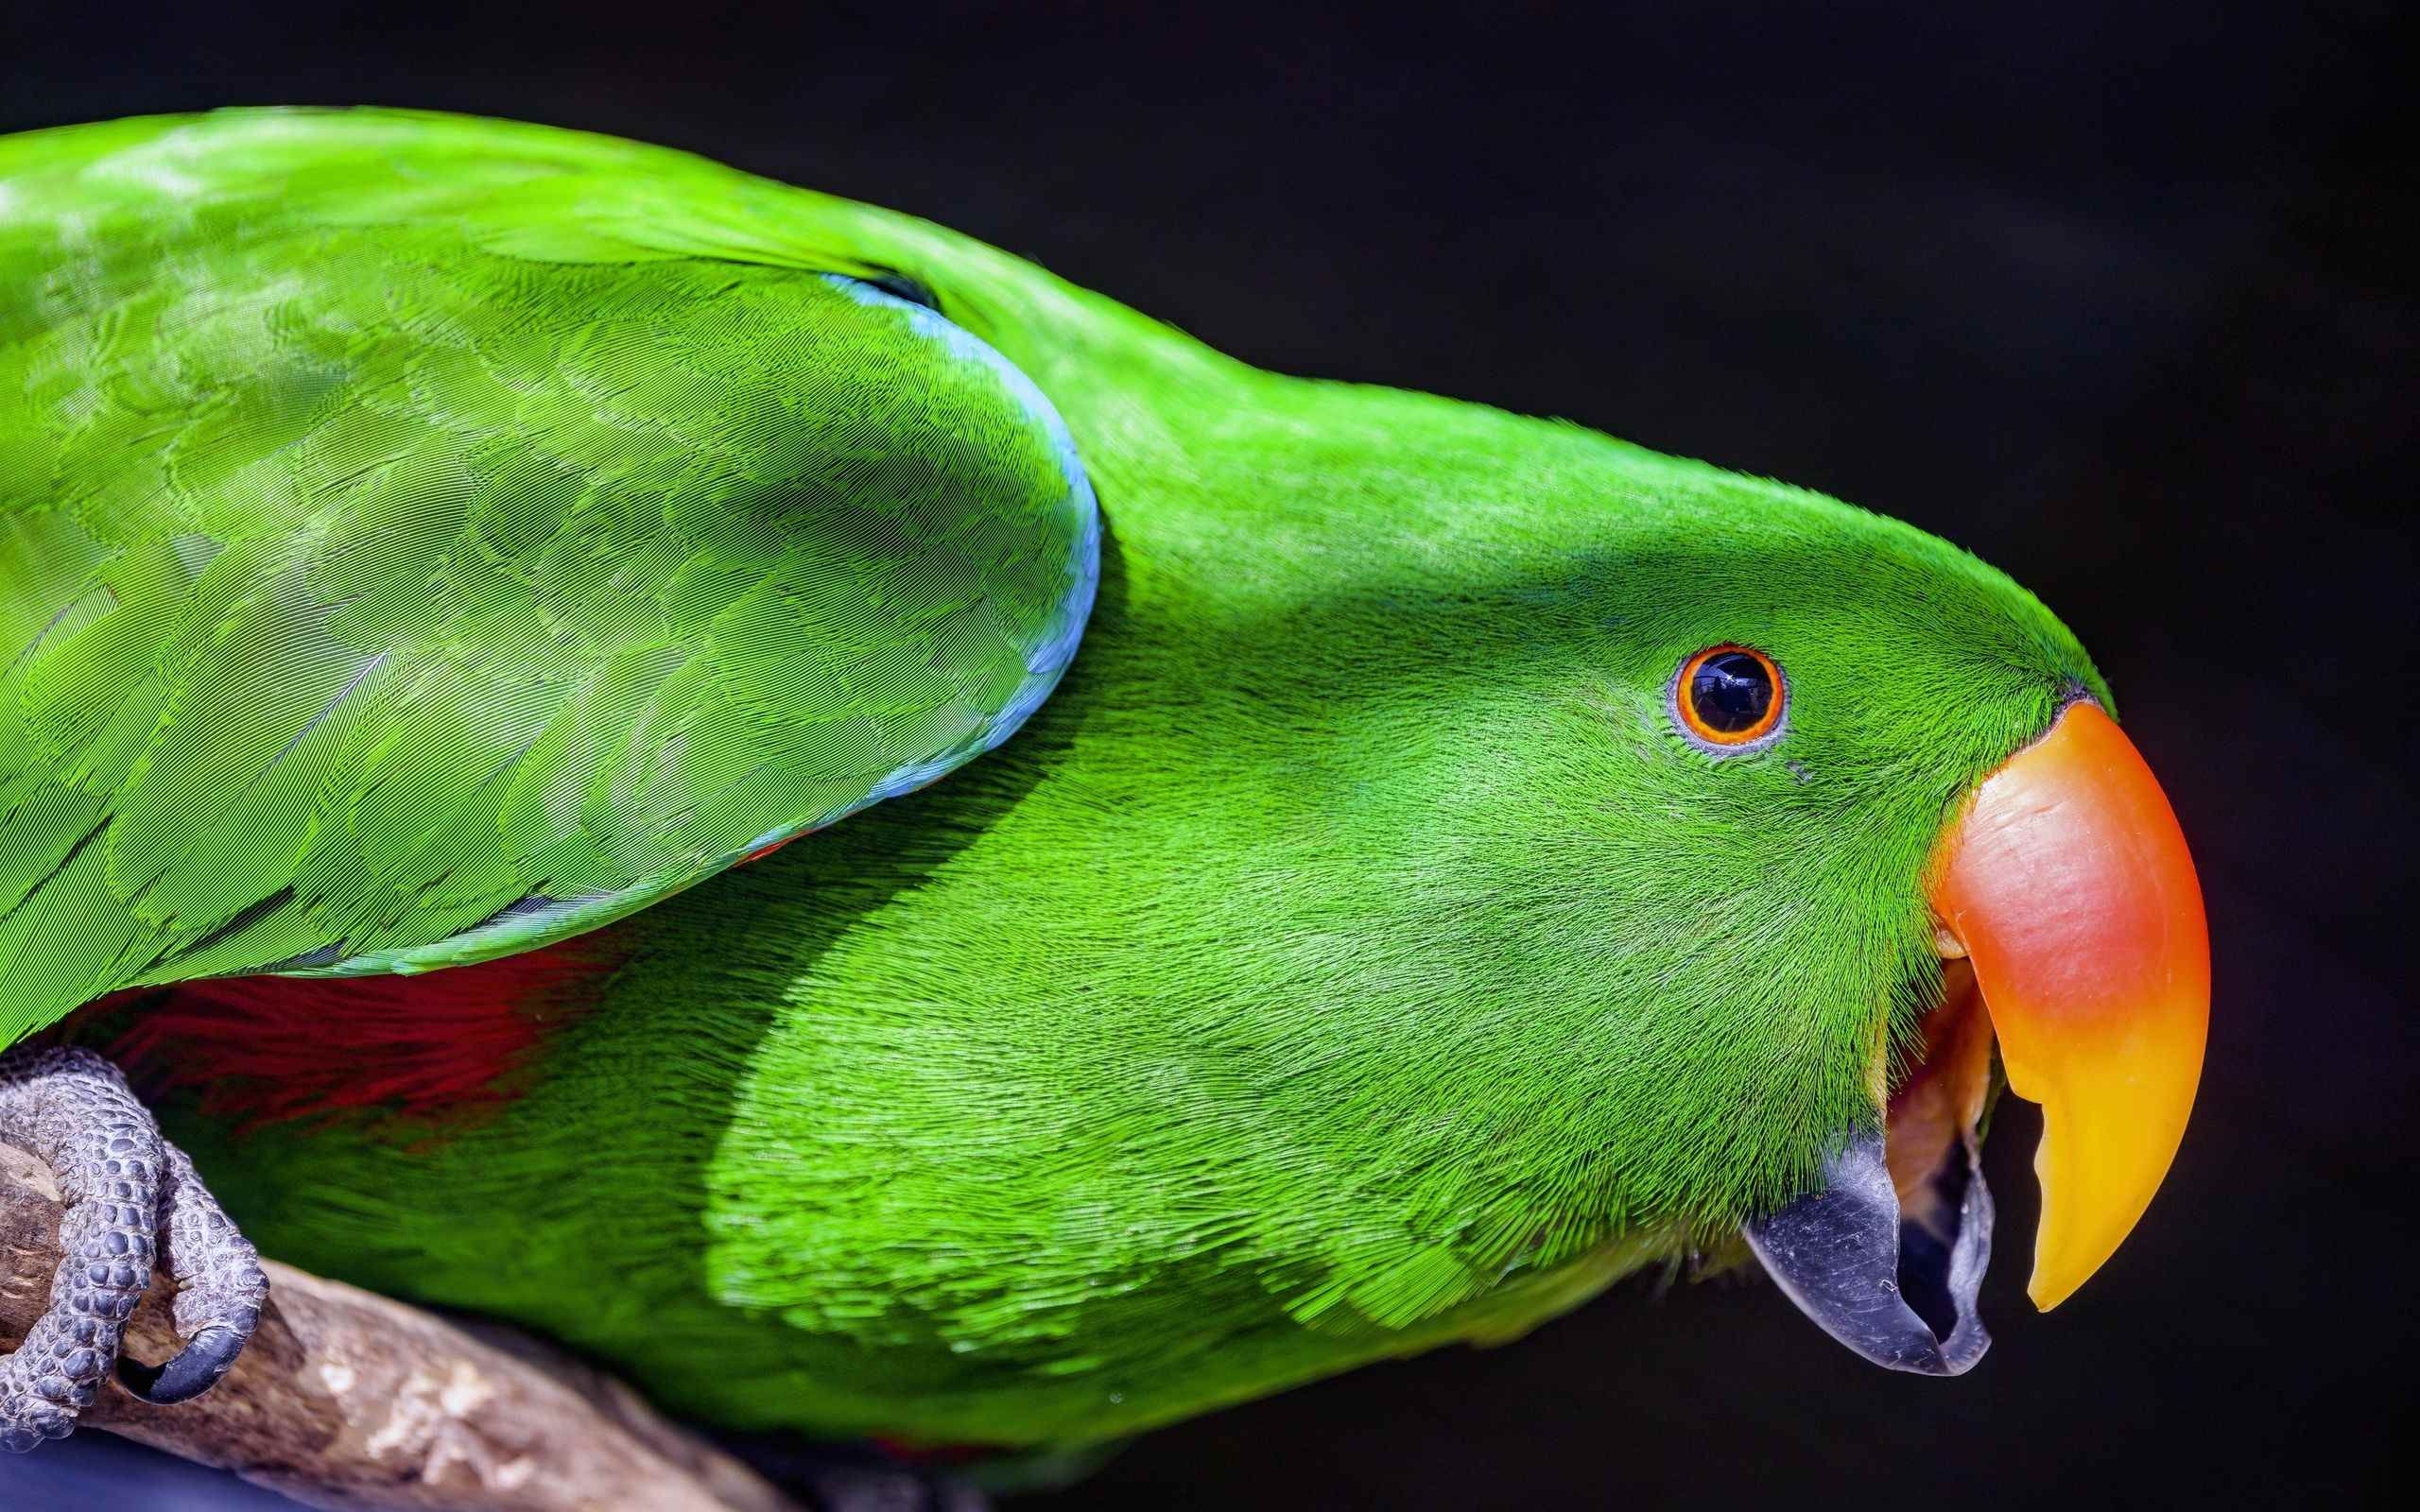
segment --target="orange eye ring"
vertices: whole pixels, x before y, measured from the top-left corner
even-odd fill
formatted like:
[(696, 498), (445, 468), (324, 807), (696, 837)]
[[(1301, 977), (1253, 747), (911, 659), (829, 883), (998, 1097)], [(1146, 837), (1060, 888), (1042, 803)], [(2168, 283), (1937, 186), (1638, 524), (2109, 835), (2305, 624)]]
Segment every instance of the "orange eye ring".
[(1672, 681), (1668, 696), (1672, 715), (1685, 733), (1701, 745), (1726, 754), (1769, 743), (1779, 734), (1789, 699), (1789, 685), (1779, 664), (1762, 651), (1739, 644), (1722, 643), (1694, 653), (1682, 663)]

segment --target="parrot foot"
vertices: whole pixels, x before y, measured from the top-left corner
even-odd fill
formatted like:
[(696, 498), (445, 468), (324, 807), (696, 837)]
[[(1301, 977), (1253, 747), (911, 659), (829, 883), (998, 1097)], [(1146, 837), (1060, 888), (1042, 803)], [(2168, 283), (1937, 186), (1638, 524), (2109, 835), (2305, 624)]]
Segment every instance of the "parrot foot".
[[(188, 1400), (215, 1385), (234, 1362), (257, 1323), (268, 1286), (257, 1255), (201, 1182), (188, 1157), (168, 1143), (115, 1067), (85, 1049), (22, 1047), (0, 1055), (0, 1139), (24, 1147), (50, 1167), (66, 1204), (59, 1233), (62, 1258), (53, 1279), (50, 1306), (14, 1352), (0, 1358), (0, 1451), (23, 1452), (69, 1433), (113, 1361), (120, 1383), (141, 1400), (165, 1404)], [(152, 1276), (156, 1251), (178, 1284), (173, 1316), (184, 1349), (159, 1367), (118, 1357), (122, 1332)]]

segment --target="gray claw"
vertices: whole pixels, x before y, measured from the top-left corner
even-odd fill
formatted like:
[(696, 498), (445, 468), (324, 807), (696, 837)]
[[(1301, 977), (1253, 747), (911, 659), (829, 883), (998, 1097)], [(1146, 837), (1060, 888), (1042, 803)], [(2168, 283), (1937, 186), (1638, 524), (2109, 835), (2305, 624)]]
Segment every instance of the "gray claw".
[(248, 1340), (245, 1335), (229, 1327), (208, 1326), (167, 1363), (154, 1367), (122, 1355), (115, 1366), (120, 1384), (139, 1399), (156, 1405), (172, 1405), (188, 1401), (209, 1390), (232, 1368)]

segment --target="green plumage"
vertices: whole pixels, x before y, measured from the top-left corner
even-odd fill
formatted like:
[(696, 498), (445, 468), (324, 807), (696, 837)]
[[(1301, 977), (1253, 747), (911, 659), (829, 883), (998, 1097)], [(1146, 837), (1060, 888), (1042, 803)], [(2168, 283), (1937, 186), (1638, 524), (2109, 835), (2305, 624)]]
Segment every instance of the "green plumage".
[(929, 778), (1002, 738), (1060, 673), (1090, 596), (1095, 549), (1091, 499), (1046, 404), (928, 313), (809, 267), (744, 265), (674, 252), (603, 262), (523, 226), (561, 180), (611, 166), (611, 154), (573, 138), (535, 160), (477, 153), (455, 128), (256, 114), (195, 128), (142, 123), (17, 138), (0, 146), (0, 1045), (113, 988), (287, 965), (344, 971), (475, 961), (597, 924), (715, 872), (743, 852)]
[[(812, 472), (846, 398), (726, 334), (783, 301), (831, 320), (835, 361), (896, 335), (809, 276), (896, 272), (1028, 375), (1064, 419), (1106, 517), (1098, 603), (1075, 669), (1026, 732), (997, 756), (616, 926), (633, 961), (553, 1037), (516, 1102), (436, 1136), (424, 1121), (370, 1118), (218, 1137), (189, 1125), (203, 1168), (267, 1251), (399, 1294), (516, 1317), (624, 1368), (678, 1411), (746, 1426), (1002, 1444), (1081, 1443), (1445, 1339), (1507, 1336), (1800, 1189), (1827, 1143), (1873, 1109), (1876, 1059), (1935, 988), (1924, 885), (1930, 846), (1975, 781), (2042, 730), (2066, 685), (2105, 693), (2073, 638), (1997, 573), (1925, 534), (1792, 488), (1665, 457), (1567, 425), (1415, 394), (1275, 377), (931, 225), (730, 173), (683, 156), (522, 127), (396, 115), (238, 115), (0, 143), (6, 188), (69, 165), (164, 212), (162, 179), (290, 185), (260, 251), (153, 259), (127, 286), (206, 263), (194, 277), (245, 309), (223, 269), (294, 247), (286, 273), (332, 306), (389, 309), (400, 279), (424, 279), (446, 352), (563, 320), (549, 361), (432, 372), (405, 435), (360, 448), (401, 455), (432, 410), (479, 416), (498, 472), (561, 456), (562, 409), (534, 426), (493, 393), (534, 385), (655, 395), (679, 434), (698, 419), (668, 352), (714, 349), (816, 440), (758, 434), (756, 454)], [(559, 563), (592, 607), (612, 573), (615, 596), (680, 597), (683, 563), (544, 554), (528, 526), (461, 536), (530, 571), (447, 621), (446, 666), (564, 635), (541, 610)], [(468, 749), (394, 726), (375, 749), (446, 797), (402, 805), (394, 835), (450, 837), (457, 865), (520, 866), (495, 857), (532, 811), (585, 813), (629, 762), (627, 745), (564, 778), (562, 808), (457, 787)], [(1723, 641), (1770, 653), (1789, 679), (1787, 732), (1769, 749), (1720, 759), (1674, 729), (1665, 703), (1685, 657)], [(1017, 484), (1013, 517), (1051, 547), (1022, 585), (1020, 625), (1055, 625), (1077, 531), (1028, 426), (1004, 422), (954, 465)], [(87, 709), (158, 665), (170, 640), (94, 646), (82, 672), (37, 703), (29, 670), (2, 684), (43, 752), (59, 727), (135, 740)], [(263, 463), (301, 393), (259, 398), (212, 477), (252, 479), (243, 510), (368, 474), (305, 449)], [(732, 464), (614, 454), (620, 507), (728, 525), (730, 495), (685, 488), (691, 471)], [(50, 756), (3, 831), (8, 866), (94, 822)], [(128, 871), (36, 858), (74, 902), (147, 942), (158, 937)], [(245, 869), (218, 866), (180, 912), (189, 930), (282, 872), (249, 819), (216, 842)], [(78, 411), (64, 357), (25, 369), (29, 338), (13, 333), (10, 414), (63, 425)], [(272, 752), (357, 672), (362, 642), (306, 687), (278, 688), (250, 726)], [(9, 485), (18, 558), (61, 586), (95, 580), (86, 536), (26, 535), (22, 484)], [(758, 660), (746, 692), (699, 693), (789, 730), (817, 708), (806, 684)], [(94, 490), (216, 518), (163, 461), (99, 467)], [(130, 323), (90, 316), (78, 351), (132, 339), (124, 382), (164, 386), (187, 369)], [(112, 571), (177, 587), (180, 524)], [(509, 754), (534, 725), (508, 700), (464, 698)], [(226, 763), (196, 765), (175, 801), (224, 801)], [(63, 439), (0, 452), (56, 486)], [(190, 429), (173, 395), (101, 412)], [(602, 709), (561, 737), (583, 754), (628, 720)], [(591, 343), (641, 284), (648, 307), (626, 338)], [(744, 555), (799, 549), (754, 514)], [(258, 965), (190, 940), (154, 959)], [(430, 939), (493, 906), (519, 876), (424, 932)], [(284, 951), (300, 902), (256, 920)], [(354, 617), (400, 586), (355, 577)], [(0, 915), (0, 984), (24, 979)], [(61, 600), (84, 635), (107, 603)]]

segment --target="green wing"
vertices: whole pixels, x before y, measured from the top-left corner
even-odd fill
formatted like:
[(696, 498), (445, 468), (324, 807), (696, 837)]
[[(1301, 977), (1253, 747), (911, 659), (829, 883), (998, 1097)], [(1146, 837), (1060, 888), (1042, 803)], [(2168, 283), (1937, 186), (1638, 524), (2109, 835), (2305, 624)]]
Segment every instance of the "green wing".
[[(1098, 526), (1091, 492), (1056, 413), (1013, 367), (938, 315), (852, 276), (875, 271), (817, 244), (820, 200), (677, 156), (563, 133), (387, 115), (254, 114), (114, 125), (0, 140), (0, 1046), (107, 990), (204, 974), (421, 969), (488, 958), (604, 923), (773, 843), (926, 782), (1006, 738), (1048, 693), (1073, 653), (1097, 579)], [(758, 231), (729, 230), (745, 185)]]

